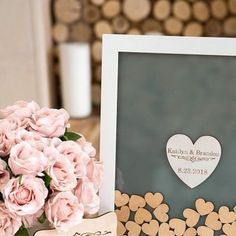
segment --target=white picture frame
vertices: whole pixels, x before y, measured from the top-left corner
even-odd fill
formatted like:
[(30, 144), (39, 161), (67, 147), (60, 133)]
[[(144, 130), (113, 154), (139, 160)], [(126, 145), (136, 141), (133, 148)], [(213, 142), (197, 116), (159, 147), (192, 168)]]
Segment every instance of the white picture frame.
[(118, 74), (118, 60), (120, 52), (145, 53), (172, 54), (199, 55), (228, 56), (236, 56), (236, 40), (231, 38), (222, 38), (180, 37), (158, 36), (110, 35), (103, 35), (102, 64), (102, 78), (101, 123), (100, 155), (101, 160), (103, 160), (105, 165), (104, 181), (101, 187), (100, 195), (101, 199), (101, 213), (112, 211), (114, 210), (115, 192), (115, 181), (116, 159), (116, 137), (117, 115)]

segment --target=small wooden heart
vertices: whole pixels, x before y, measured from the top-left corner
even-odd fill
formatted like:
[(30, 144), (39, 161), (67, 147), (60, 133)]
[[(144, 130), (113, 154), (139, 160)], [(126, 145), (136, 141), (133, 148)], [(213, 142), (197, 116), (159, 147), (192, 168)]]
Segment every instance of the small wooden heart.
[(159, 228), (159, 234), (157, 235), (162, 236), (175, 236), (174, 232), (170, 230), (169, 224), (165, 223), (162, 223)]
[(196, 236), (197, 234), (197, 230), (194, 228), (188, 228), (185, 232), (183, 236)]
[(126, 226), (126, 228), (128, 231), (128, 236), (139, 236), (141, 231), (141, 225), (140, 227), (137, 223), (130, 221), (128, 221), (125, 226)]
[(140, 224), (139, 225), (143, 224), (143, 222), (150, 222), (152, 219), (152, 214), (147, 210), (143, 208), (139, 208), (135, 214), (135, 217), (134, 218), (136, 223)]
[(213, 211), (214, 210), (214, 206), (212, 202), (207, 202), (203, 199), (197, 199), (195, 203), (196, 208), (200, 215), (202, 216), (207, 215)]
[(216, 230), (217, 231), (221, 229), (222, 228), (222, 224), (219, 220), (219, 216), (216, 212), (212, 212), (206, 217), (205, 224), (205, 225), (212, 229), (212, 230)]
[(174, 229), (174, 232), (176, 236), (182, 236), (184, 233), (186, 229), (186, 225), (185, 221), (184, 221), (180, 219), (174, 218), (170, 220), (169, 224), (170, 228)]
[(146, 193), (145, 195), (145, 199), (148, 205), (154, 209), (158, 207), (162, 202), (164, 198), (162, 194), (160, 193), (155, 193), (155, 194), (148, 192), (150, 193)]
[(123, 236), (125, 234), (126, 230), (125, 226), (119, 221), (117, 223), (117, 236)]
[(198, 235), (201, 236), (214, 236), (214, 231), (211, 229), (205, 226), (200, 226), (199, 228), (198, 226), (197, 233)]
[(143, 197), (136, 195), (132, 195), (129, 202), (129, 207), (131, 211), (136, 211), (140, 208), (141, 208), (145, 207), (146, 203), (145, 199)]
[(163, 223), (168, 221), (169, 217), (167, 213), (169, 212), (169, 206), (165, 204), (162, 204), (158, 206), (153, 213), (155, 215), (156, 219)]
[(236, 219), (236, 213), (233, 211), (229, 211), (229, 208), (225, 206), (221, 206), (223, 207), (220, 207), (219, 212), (219, 217), (221, 222), (224, 223), (231, 223), (235, 221)]
[(127, 222), (129, 220), (130, 214), (130, 210), (128, 206), (122, 206), (120, 210), (116, 209), (115, 212), (117, 216), (117, 219), (122, 222)]
[(194, 227), (198, 223), (200, 218), (200, 214), (194, 210), (189, 208), (188, 208), (184, 210), (183, 215), (186, 219), (186, 222), (187, 226), (192, 227)]
[(125, 205), (128, 204), (129, 200), (129, 196), (126, 194), (121, 194), (121, 192), (117, 190), (115, 192), (115, 203), (116, 207), (120, 207)]
[(159, 224), (158, 221), (154, 220), (151, 220), (150, 223), (146, 223), (142, 225), (142, 230), (144, 234), (152, 236), (156, 236), (158, 232), (159, 228)]
[(213, 137), (209, 136), (202, 136), (193, 144), (190, 138), (185, 135), (181, 134), (177, 134), (169, 138), (166, 147), (166, 152), (169, 163), (175, 173), (185, 184), (191, 188), (193, 188), (199, 185), (205, 181), (213, 172), (217, 166), (220, 160), (221, 154), (221, 146), (218, 140)]
[(228, 236), (235, 236), (236, 234), (236, 222), (231, 223), (233, 224), (224, 224), (223, 228), (223, 232)]

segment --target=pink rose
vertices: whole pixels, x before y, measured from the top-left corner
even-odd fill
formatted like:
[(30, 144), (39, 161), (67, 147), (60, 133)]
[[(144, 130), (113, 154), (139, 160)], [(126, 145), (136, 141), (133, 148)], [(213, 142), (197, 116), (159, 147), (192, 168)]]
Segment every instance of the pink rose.
[(42, 179), (34, 177), (34, 176), (27, 175), (23, 175), (23, 176), (17, 178), (13, 178), (8, 182), (3, 190), (3, 197), (5, 200), (5, 204), (6, 206), (11, 212), (16, 214), (20, 216), (32, 215), (36, 213), (44, 206), (46, 197), (47, 197), (48, 193), (48, 191)]
[(38, 104), (33, 101), (28, 103), (29, 102), (21, 101), (17, 101), (13, 106), (9, 106), (4, 109), (0, 110), (0, 118), (4, 118), (8, 120), (11, 123), (12, 129), (16, 129), (21, 127), (23, 128), (27, 128), (31, 117), (39, 108)]
[(46, 171), (54, 165), (57, 159), (60, 154), (56, 148), (50, 146), (46, 146), (43, 151), (44, 155), (47, 159), (48, 164), (46, 170)]
[(30, 143), (33, 143), (40, 142), (45, 145), (48, 145), (49, 141), (47, 138), (44, 138), (38, 134), (37, 134), (33, 132), (28, 131), (24, 129), (19, 129), (15, 131), (14, 136), (14, 143), (17, 144), (21, 143), (22, 141), (26, 141)]
[(2, 202), (0, 202), (0, 235), (3, 236), (14, 236), (17, 231), (18, 231), (21, 226), (22, 225), (21, 220), (19, 217), (12, 213), (6, 208), (4, 203)]
[(41, 109), (34, 114), (30, 123), (30, 130), (40, 134), (41, 136), (46, 137), (58, 137), (63, 135), (65, 131), (68, 126), (69, 115), (68, 114), (64, 109), (50, 109), (45, 107)]
[(4, 157), (8, 155), (12, 146), (14, 143), (14, 135), (12, 131), (10, 129), (8, 125), (8, 123), (4, 123), (4, 125), (1, 121), (0, 126), (0, 156), (2, 156)]
[(53, 147), (57, 148), (62, 142), (60, 138), (55, 137), (53, 138), (48, 139), (49, 141), (48, 145), (52, 147)]
[(39, 106), (36, 102), (32, 101), (32, 102), (21, 101), (17, 101), (14, 105), (6, 107), (6, 108), (0, 110), (0, 117), (1, 119), (9, 117), (11, 115), (12, 115), (16, 116), (22, 120), (25, 118), (30, 118), (34, 112), (35, 113), (38, 109), (39, 111)]
[(51, 139), (47, 138), (45, 138), (41, 136), (40, 135), (33, 132), (28, 131), (24, 129), (20, 129), (15, 132), (14, 143), (15, 144), (19, 144), (23, 142), (27, 142), (28, 143), (33, 147), (39, 151), (44, 153), (45, 156), (49, 159), (51, 159), (51, 157), (46, 156), (44, 151), (49, 145), (50, 147)]
[(44, 211), (45, 210), (41, 209), (39, 211), (32, 215), (28, 215), (21, 217), (21, 219), (23, 223), (23, 224), (26, 228), (30, 228), (36, 225), (40, 224), (38, 220), (42, 215)]
[(94, 185), (96, 190), (98, 191), (100, 187), (103, 177), (104, 171), (104, 165), (100, 162), (97, 161), (93, 158), (91, 158), (87, 166), (87, 177)]
[(58, 151), (65, 157), (63, 157), (69, 159), (73, 165), (75, 170), (75, 174), (77, 178), (81, 178), (85, 176), (86, 176), (87, 170), (86, 171), (86, 166), (90, 159), (87, 153), (83, 152), (79, 144), (73, 141), (64, 141), (57, 147)]
[(10, 178), (10, 174), (6, 169), (7, 165), (4, 161), (0, 159), (0, 191), (2, 191), (2, 190), (5, 186), (9, 180)]
[(22, 142), (13, 146), (10, 152), (10, 156), (8, 162), (9, 165), (14, 175), (35, 175), (33, 176), (40, 175), (48, 166), (48, 158), (46, 157), (42, 151), (37, 149), (42, 147), (42, 145), (37, 144), (37, 142), (34, 144), (37, 146), (32, 145), (32, 143), (29, 143), (25, 141)]
[(53, 164), (48, 168), (47, 173), (52, 179), (50, 185), (51, 188), (55, 190), (62, 191), (67, 191), (71, 190), (75, 187), (77, 183), (75, 174), (74, 173), (74, 168), (70, 161), (66, 158), (63, 156), (59, 154), (54, 164)]
[(26, 129), (28, 126), (30, 119), (28, 118), (21, 119), (16, 116), (12, 115), (13, 116), (9, 116), (6, 120), (11, 124), (11, 128), (12, 130), (16, 130), (21, 128)]
[(78, 139), (77, 142), (85, 153), (86, 153), (91, 157), (95, 157), (96, 153), (96, 149), (93, 147), (91, 143), (86, 141), (86, 140), (82, 135), (81, 138)]
[(48, 167), (52, 166), (56, 161), (56, 160), (60, 154), (58, 150), (57, 151), (57, 147), (63, 142), (60, 139), (55, 137), (56, 138), (48, 138), (48, 142), (47, 144), (44, 148), (44, 155), (48, 158), (49, 162), (49, 166)]
[(98, 195), (97, 194), (97, 190), (94, 185), (93, 183), (86, 179), (84, 180), (82, 180), (78, 181), (78, 184), (76, 188), (75, 189), (75, 194), (77, 197), (79, 201), (79, 202), (83, 204), (84, 208), (86, 214), (94, 214), (98, 212), (100, 205), (100, 199)]
[(11, 117), (4, 119), (0, 120), (0, 126), (3, 127), (8, 130), (15, 131), (19, 129), (20, 128), (25, 128), (26, 125), (24, 124), (22, 124), (22, 122), (19, 118), (15, 116), (11, 116)]
[(81, 223), (83, 216), (84, 212), (83, 205), (79, 203), (79, 202), (77, 198), (73, 193), (69, 191), (70, 192), (61, 192), (53, 194), (49, 199), (46, 204), (45, 209), (46, 216), (49, 222), (59, 231), (67, 231), (72, 227)]

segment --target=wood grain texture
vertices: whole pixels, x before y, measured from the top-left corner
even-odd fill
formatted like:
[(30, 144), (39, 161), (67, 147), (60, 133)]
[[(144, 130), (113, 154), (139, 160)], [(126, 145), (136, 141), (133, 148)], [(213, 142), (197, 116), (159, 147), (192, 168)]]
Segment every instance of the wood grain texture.
[(235, 14), (236, 16), (236, 0), (228, 0), (229, 11), (233, 14)]
[[(54, 40), (56, 44), (63, 42), (90, 42), (92, 54), (93, 83), (101, 83), (101, 76), (97, 76), (99, 71), (98, 66), (101, 65), (100, 44), (97, 42), (102, 40), (102, 35), (114, 33), (117, 34), (132, 34), (136, 35), (143, 34), (150, 34), (184, 36), (236, 37), (236, 0), (121, 0), (52, 0), (52, 9), (55, 22), (53, 27), (52, 34)], [(55, 62), (57, 63), (59, 57), (55, 54)], [(56, 76), (61, 76), (58, 72)], [(97, 103), (97, 99), (93, 101)], [(98, 93), (96, 88), (95, 93)]]
[(170, 15), (171, 11), (171, 4), (169, 0), (159, 0), (155, 2), (153, 9), (153, 13), (154, 17), (158, 20), (163, 20), (167, 19)]
[(94, 105), (99, 106), (100, 106), (101, 100), (101, 88), (100, 84), (96, 83), (97, 84), (93, 84), (92, 87), (92, 100), (94, 104)]
[(102, 8), (102, 12), (104, 16), (104, 17), (108, 18), (112, 18), (116, 16), (120, 13), (121, 9), (121, 2), (117, 0), (110, 0), (106, 2), (105, 3)]
[(92, 3), (99, 6), (103, 4), (105, 1), (106, 0), (91, 0)]
[(225, 35), (230, 36), (236, 36), (236, 17), (233, 17), (226, 19), (224, 23), (224, 31)]
[(213, 0), (211, 3), (210, 8), (211, 6), (211, 12), (214, 18), (222, 20), (223, 19), (227, 16), (228, 12), (228, 8), (227, 3), (225, 0)]
[(81, 14), (81, 6), (79, 1), (75, 0), (56, 0), (55, 5), (55, 14), (57, 19), (62, 22), (66, 23), (70, 23), (74, 22), (80, 18)]
[(138, 35), (142, 34), (141, 30), (137, 28), (132, 28), (126, 33), (129, 34), (134, 35)]
[(92, 46), (92, 56), (95, 61), (100, 62), (102, 57), (102, 42), (99, 40), (98, 40), (94, 42)]
[(167, 33), (171, 35), (180, 35), (182, 31), (183, 27), (183, 22), (178, 19), (174, 17), (170, 17), (172, 18), (168, 18), (164, 23), (164, 26)]
[(182, 33), (186, 36), (202, 36), (204, 31), (202, 24), (198, 22), (196, 22), (192, 21), (194, 22), (190, 22), (185, 26), (184, 33)]
[(101, 64), (99, 64), (95, 66), (94, 72), (95, 80), (98, 82), (102, 81), (101, 80)]
[(157, 33), (162, 32), (162, 25), (157, 21), (154, 19), (150, 18), (146, 20), (141, 24), (141, 27), (142, 31), (146, 34), (153, 33)]
[(101, 15), (100, 11), (98, 7), (94, 5), (86, 5), (83, 9), (83, 17), (84, 21), (88, 22), (89, 23), (94, 23), (100, 19)]
[(222, 25), (221, 21), (214, 19), (212, 19), (208, 21), (205, 26), (205, 35), (208, 36), (216, 37), (221, 35), (223, 31), (223, 23)]
[(193, 8), (193, 15), (195, 19), (201, 22), (206, 22), (210, 17), (210, 13), (208, 5), (205, 1), (196, 1), (195, 3), (194, 1)]
[(180, 19), (180, 20), (187, 21), (191, 18), (191, 10), (192, 10), (190, 5), (187, 1), (181, 0), (177, 1), (175, 1), (173, 5), (173, 12), (174, 16)]
[(58, 23), (53, 26), (52, 36), (53, 34), (53, 39), (57, 42), (59, 43), (67, 41), (69, 37), (69, 28), (66, 24), (60, 23)]
[(103, 34), (111, 34), (113, 31), (111, 24), (108, 22), (110, 21), (102, 20), (100, 21), (99, 21), (95, 24), (94, 28), (94, 32), (97, 37), (97, 38), (101, 39)]
[(154, 220), (151, 220), (150, 223), (144, 223), (142, 226), (142, 232), (146, 235), (152, 236), (156, 236), (159, 230), (159, 225), (158, 221)]
[(130, 26), (130, 22), (123, 16), (122, 15), (115, 17), (112, 22), (113, 29), (115, 33), (123, 34), (127, 32)]
[(123, 9), (124, 14), (128, 17), (131, 21), (138, 22), (146, 18), (149, 14), (151, 10), (151, 5), (150, 0), (124, 0)]
[(129, 195), (118, 190), (115, 190), (115, 200), (116, 212), (118, 219), (118, 235), (125, 235), (136, 236), (140, 235), (141, 231), (146, 235), (155, 236), (200, 236), (213, 236), (219, 232), (223, 232), (226, 234), (221, 236), (235, 236), (236, 228), (236, 206), (232, 210), (225, 206), (220, 207), (214, 211), (214, 204), (210, 201), (205, 201), (204, 199), (200, 198), (195, 201), (195, 209), (185, 208), (183, 211), (183, 217), (177, 218), (170, 218), (168, 214), (172, 206), (169, 207), (166, 203), (165, 198), (160, 192), (155, 193), (147, 192), (144, 196), (138, 195)]
[(90, 27), (87, 23), (82, 22), (78, 22), (72, 26), (71, 33), (71, 37), (72, 41), (85, 42), (90, 42), (91, 40), (92, 35), (92, 31)]

